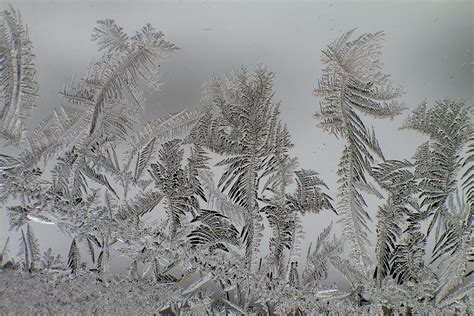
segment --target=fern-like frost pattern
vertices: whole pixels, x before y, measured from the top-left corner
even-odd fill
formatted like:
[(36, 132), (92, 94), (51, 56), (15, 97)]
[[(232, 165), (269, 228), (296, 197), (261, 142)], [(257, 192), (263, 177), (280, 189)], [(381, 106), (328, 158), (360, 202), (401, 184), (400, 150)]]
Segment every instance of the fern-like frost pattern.
[[(403, 90), (382, 73), (383, 32), (355, 35), (355, 29), (343, 34), (322, 51), (322, 74), (313, 90), (320, 103), (315, 119), (320, 129), (338, 138), (343, 145), (337, 172), (337, 194), (333, 195), (318, 171), (299, 167), (297, 156), (293, 157), (291, 136), (283, 120), (274, 87), (276, 75), (262, 64), (251, 70), (244, 66), (225, 75), (212, 75), (205, 87), (205, 108), (171, 113), (149, 122), (142, 122), (148, 89), (161, 90), (160, 64), (179, 49), (149, 23), (130, 35), (112, 19), (99, 20), (90, 37), (98, 45), (99, 57), (78, 80), (68, 80), (59, 92), (65, 102), (28, 134), (25, 124), (38, 99), (33, 47), (19, 12), (11, 8), (0, 13), (0, 137), (5, 144), (16, 147), (18, 155), (0, 154), (0, 201), (4, 204), (13, 236), (19, 237), (16, 257), (9, 250), (10, 239), (4, 240), (0, 249), (0, 314), (52, 313), (205, 315), (420, 314), (468, 314), (473, 311), (472, 236), (473, 160), (472, 105), (449, 99), (421, 103), (406, 119), (402, 127), (424, 134), (428, 141), (419, 146), (413, 156), (399, 161), (386, 157), (367, 118), (389, 119), (402, 114), (408, 108), (402, 103)], [(58, 254), (46, 245), (41, 245), (34, 231), (35, 225), (55, 225), (68, 241), (68, 252)], [(305, 250), (305, 218), (310, 214), (335, 218)], [(327, 285), (332, 272), (341, 276), (346, 286)], [(127, 262), (126, 274), (113, 270), (113, 262)], [(379, 203), (377, 209), (369, 209), (368, 195)]]

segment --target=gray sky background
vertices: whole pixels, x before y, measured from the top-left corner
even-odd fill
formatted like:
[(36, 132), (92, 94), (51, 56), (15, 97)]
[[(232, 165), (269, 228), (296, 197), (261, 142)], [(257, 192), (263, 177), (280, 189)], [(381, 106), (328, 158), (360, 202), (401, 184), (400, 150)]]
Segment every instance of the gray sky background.
[[(89, 39), (96, 20), (112, 18), (130, 34), (148, 22), (165, 34), (166, 38), (182, 49), (162, 65), (164, 85), (161, 92), (148, 99), (149, 118), (188, 108), (202, 107), (202, 86), (212, 73), (223, 74), (236, 69), (243, 64), (251, 68), (262, 63), (276, 73), (275, 82), (276, 100), (280, 100), (282, 119), (287, 125), (295, 145), (292, 153), (299, 158), (301, 168), (317, 169), (336, 196), (337, 165), (343, 146), (342, 142), (318, 129), (312, 116), (319, 107), (319, 99), (312, 94), (323, 67), (320, 62), (321, 50), (345, 31), (357, 28), (355, 36), (365, 32), (385, 31), (386, 39), (383, 50), (384, 72), (392, 75), (392, 80), (404, 87), (407, 93), (401, 98), (410, 110), (427, 98), (429, 102), (446, 97), (473, 102), (473, 1), (309, 1), (305, 2), (289, 1), (53, 1), (39, 0), (1, 2), (0, 9), (6, 9), (9, 2), (19, 10), (28, 26), (36, 57), (40, 98), (30, 126), (34, 126), (63, 102), (57, 94), (66, 79), (83, 74), (91, 60), (100, 57), (96, 45)], [(373, 125), (385, 155), (389, 159), (411, 158), (417, 146), (425, 139), (412, 131), (398, 130), (409, 111), (402, 115), (394, 120), (375, 121), (367, 118), (368, 125)], [(304, 217), (304, 223), (307, 236), (303, 251), (329, 223), (338, 219), (328, 212)], [(55, 228), (35, 225), (44, 251), (46, 240), (66, 257), (69, 240), (55, 233)], [(0, 212), (0, 242), (11, 236), (16, 245), (17, 234), (9, 232), (5, 217)], [(370, 212), (375, 215), (375, 203)]]

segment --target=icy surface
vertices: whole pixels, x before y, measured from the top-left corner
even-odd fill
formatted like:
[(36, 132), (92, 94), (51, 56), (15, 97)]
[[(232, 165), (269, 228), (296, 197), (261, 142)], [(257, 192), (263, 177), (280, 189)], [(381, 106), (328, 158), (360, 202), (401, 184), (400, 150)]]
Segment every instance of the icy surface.
[[(397, 161), (387, 157), (366, 117), (384, 120), (401, 115), (406, 109), (402, 101), (404, 91), (383, 73), (381, 48), (384, 40), (383, 31), (355, 36), (355, 30), (343, 34), (322, 51), (322, 73), (313, 92), (321, 103), (315, 118), (319, 127), (344, 145), (337, 172), (338, 194), (331, 197), (328, 186), (316, 170), (298, 168), (298, 158), (291, 156), (292, 143), (274, 89), (275, 74), (263, 65), (251, 70), (244, 66), (226, 75), (212, 75), (204, 89), (206, 107), (200, 110), (186, 110), (143, 123), (140, 119), (146, 104), (146, 89), (161, 89), (160, 65), (179, 49), (149, 23), (131, 35), (110, 19), (98, 21), (91, 38), (98, 44), (99, 56), (79, 80), (68, 80), (60, 92), (65, 101), (30, 134), (24, 127), (38, 96), (32, 45), (20, 14), (12, 9), (0, 13), (0, 136), (4, 145), (15, 147), (17, 155), (0, 154), (0, 203), (5, 204), (10, 226), (18, 240), (17, 254), (9, 252), (9, 240), (2, 241), (0, 260), (0, 314), (66, 313), (103, 314), (294, 314), (469, 313), (473, 307), (472, 265), (473, 248), (472, 229), (473, 170), (472, 105), (449, 99), (422, 103), (407, 116), (403, 127), (428, 137), (412, 156)], [(32, 224), (56, 226), (70, 243), (68, 253), (42, 252)], [(335, 214), (339, 220), (324, 229), (308, 249), (303, 249), (304, 233), (302, 219), (309, 214)], [(115, 273), (110, 264), (125, 257), (130, 262), (126, 274)], [(330, 273), (337, 273), (345, 279), (345, 287), (338, 288), (326, 282)], [(369, 214), (368, 196), (379, 202), (375, 217)], [(376, 242), (372, 245), (368, 234), (375, 234)], [(268, 243), (264, 243), (264, 232), (269, 231)], [(342, 234), (335, 233), (334, 226), (341, 227)]]

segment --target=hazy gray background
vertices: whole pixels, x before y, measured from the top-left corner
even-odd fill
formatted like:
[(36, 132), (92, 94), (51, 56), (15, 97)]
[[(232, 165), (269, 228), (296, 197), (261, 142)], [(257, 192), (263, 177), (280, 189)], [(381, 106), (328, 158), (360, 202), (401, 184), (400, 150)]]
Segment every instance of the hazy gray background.
[[(227, 73), (244, 64), (251, 68), (260, 63), (266, 64), (276, 75), (275, 82), (276, 100), (281, 100), (282, 119), (287, 124), (295, 146), (292, 154), (298, 157), (302, 168), (311, 168), (319, 171), (336, 196), (336, 170), (343, 143), (319, 130), (312, 116), (319, 107), (319, 99), (311, 95), (323, 68), (320, 62), (321, 50), (345, 31), (356, 28), (356, 36), (365, 32), (385, 31), (386, 39), (383, 50), (384, 72), (392, 75), (392, 79), (407, 89), (402, 101), (411, 109), (427, 98), (429, 102), (446, 97), (465, 100), (472, 104), (473, 96), (473, 1), (374, 1), (310, 1), (306, 2), (282, 1), (47, 1), (26, 1), (9, 1), (19, 10), (28, 25), (35, 52), (41, 99), (30, 126), (34, 126), (62, 102), (57, 93), (66, 79), (84, 72), (92, 59), (99, 57), (95, 44), (89, 39), (96, 20), (111, 18), (131, 33), (149, 22), (181, 49), (162, 66), (164, 83), (161, 93), (152, 96), (148, 103), (149, 117), (201, 106), (202, 86), (211, 73)], [(398, 130), (408, 111), (396, 119), (379, 121), (367, 120), (369, 126), (373, 124), (386, 157), (392, 159), (410, 158), (424, 138), (411, 131)], [(34, 224), (44, 251), (49, 245), (66, 257), (69, 239), (56, 233), (55, 227)], [(307, 237), (303, 250), (314, 240), (324, 227), (337, 218), (328, 212), (307, 216), (304, 220)], [(8, 231), (7, 219), (0, 213), (0, 241), (11, 235), (16, 243), (17, 233)], [(7, 9), (7, 2), (1, 0), (0, 9)], [(375, 215), (376, 205), (371, 205), (371, 213)]]

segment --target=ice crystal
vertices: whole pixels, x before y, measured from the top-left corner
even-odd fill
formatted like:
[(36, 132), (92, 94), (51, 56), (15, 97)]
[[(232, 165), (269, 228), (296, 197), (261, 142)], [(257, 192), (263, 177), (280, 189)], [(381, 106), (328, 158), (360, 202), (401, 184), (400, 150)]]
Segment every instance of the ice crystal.
[[(178, 48), (148, 24), (131, 36), (111, 19), (99, 21), (91, 36), (102, 54), (79, 81), (67, 81), (60, 93), (66, 101), (28, 135), (23, 125), (38, 96), (31, 44), (19, 13), (12, 9), (0, 13), (0, 135), (6, 144), (15, 144), (21, 152), (16, 156), (0, 154), (0, 201), (5, 204), (11, 227), (19, 238), (17, 257), (8, 252), (9, 238), (0, 249), (0, 314), (56, 313), (145, 314), (326, 314), (467, 313), (473, 309), (472, 273), (468, 262), (473, 256), (472, 228), (472, 112), (465, 103), (449, 100), (438, 101), (431, 108), (424, 102), (407, 119), (403, 126), (424, 133), (430, 139), (419, 147), (411, 160), (386, 160), (373, 129), (367, 128), (363, 115), (384, 119), (400, 115), (404, 108), (398, 100), (403, 93), (381, 73), (383, 32), (364, 34), (350, 41), (353, 31), (344, 34), (322, 52), (323, 73), (314, 92), (320, 98), (319, 127), (336, 136), (342, 136), (345, 145), (337, 173), (339, 188), (335, 203), (325, 182), (316, 170), (298, 169), (298, 159), (291, 156), (291, 137), (281, 117), (274, 89), (275, 74), (262, 65), (251, 71), (245, 67), (224, 76), (215, 75), (206, 83), (205, 109), (169, 114), (142, 125), (139, 118), (146, 105), (144, 82), (157, 90), (160, 86), (160, 63)], [(64, 260), (50, 248), (42, 254), (31, 223), (55, 225), (71, 243)], [(301, 221), (307, 213), (337, 213), (339, 223), (329, 225), (303, 255), (304, 228)], [(346, 288), (327, 286), (326, 279), (335, 270), (345, 278)], [(367, 209), (366, 194), (374, 195), (380, 202), (374, 223)], [(125, 256), (129, 261), (128, 274), (116, 274), (110, 264)], [(264, 230), (271, 232), (267, 251), (261, 249)], [(369, 232), (376, 230), (376, 245), (369, 245)], [(341, 224), (344, 236), (336, 236), (332, 226)], [(369, 249), (375, 250), (375, 263), (369, 259)], [(349, 255), (344, 251), (345, 239), (350, 243)], [(435, 238), (434, 248), (429, 246), (426, 239)]]

